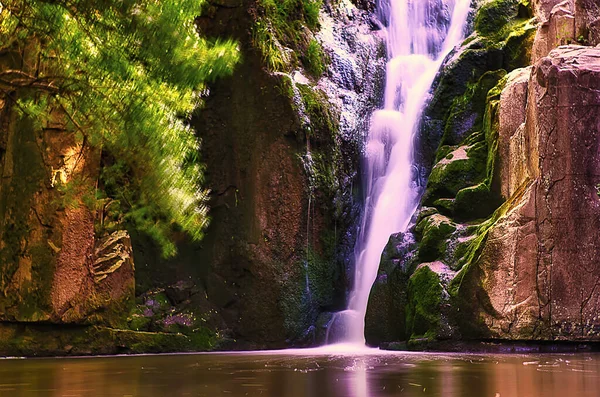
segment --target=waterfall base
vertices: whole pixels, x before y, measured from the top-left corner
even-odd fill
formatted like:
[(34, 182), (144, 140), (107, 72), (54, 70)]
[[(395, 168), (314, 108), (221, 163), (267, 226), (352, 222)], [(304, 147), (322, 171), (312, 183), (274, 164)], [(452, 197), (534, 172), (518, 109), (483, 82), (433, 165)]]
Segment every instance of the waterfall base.
[(343, 342), (352, 344), (363, 345), (364, 347), (364, 338), (362, 334), (356, 334), (356, 330), (353, 326), (361, 315), (362, 314), (355, 310), (346, 310), (334, 313), (327, 327), (327, 331), (325, 341), (327, 345)]

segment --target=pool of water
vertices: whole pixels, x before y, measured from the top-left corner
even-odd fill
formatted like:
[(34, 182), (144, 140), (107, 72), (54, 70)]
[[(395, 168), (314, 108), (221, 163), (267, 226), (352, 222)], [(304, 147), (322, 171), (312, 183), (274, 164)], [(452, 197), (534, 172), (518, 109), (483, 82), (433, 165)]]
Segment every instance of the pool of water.
[(537, 397), (600, 396), (600, 355), (596, 353), (521, 355), (438, 354), (368, 351), (345, 352), (341, 351), (296, 350), (273, 352), (172, 355), (99, 357), (87, 358), (0, 360), (0, 396), (56, 396), (67, 397), (86, 396), (208, 396), (341, 397), (410, 396)]

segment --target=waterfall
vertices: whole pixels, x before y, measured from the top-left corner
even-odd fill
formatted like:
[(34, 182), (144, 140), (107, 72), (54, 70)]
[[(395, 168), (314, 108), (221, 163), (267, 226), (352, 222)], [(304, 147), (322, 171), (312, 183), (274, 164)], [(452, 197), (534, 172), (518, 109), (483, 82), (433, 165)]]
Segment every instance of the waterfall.
[(405, 231), (417, 206), (419, 193), (413, 169), (413, 143), (416, 130), (433, 81), (445, 57), (463, 39), (463, 33), (470, 7), (470, 0), (386, 0), (380, 0), (379, 8), (380, 18), (387, 25), (385, 29), (388, 57), (383, 108), (374, 112), (371, 119), (364, 160), (366, 174), (364, 178), (366, 194), (364, 212), (355, 249), (355, 274), (354, 285), (347, 310), (337, 313), (330, 326), (341, 330), (341, 341), (364, 345), (364, 320), (370, 291), (377, 275), (381, 254), (391, 234)]

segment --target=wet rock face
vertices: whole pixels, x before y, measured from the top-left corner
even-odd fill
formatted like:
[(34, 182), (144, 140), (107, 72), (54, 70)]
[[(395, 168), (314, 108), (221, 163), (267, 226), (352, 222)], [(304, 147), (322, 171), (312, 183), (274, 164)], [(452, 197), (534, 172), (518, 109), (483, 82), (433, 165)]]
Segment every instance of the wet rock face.
[(365, 319), (365, 338), (368, 345), (378, 346), (386, 342), (402, 340), (406, 339), (406, 320), (407, 288), (411, 264), (415, 255), (415, 238), (411, 232), (395, 234), (391, 236), (383, 252), (378, 274), (370, 293)]
[[(598, 235), (600, 228), (600, 199), (598, 193), (600, 175), (600, 49), (565, 45), (553, 51), (533, 67), (526, 92), (524, 88), (524, 75), (518, 76), (503, 91), (500, 119), (504, 120), (514, 113), (514, 105), (527, 102), (527, 113), (521, 125), (505, 123), (504, 128), (515, 132), (500, 134), (500, 144), (512, 167), (502, 173), (503, 190), (509, 197), (509, 209), (491, 230), (478, 263), (490, 305), (483, 311), (486, 325), (494, 335), (502, 338), (595, 339), (600, 338), (600, 322), (597, 316), (600, 302), (600, 256)], [(512, 166), (520, 159), (522, 165)]]
[(215, 304), (227, 325), (229, 337), (238, 341), (237, 348), (269, 348), (314, 344), (319, 336), (320, 328), (315, 326), (321, 312), (343, 310), (350, 257), (354, 242), (355, 219), (361, 211), (357, 204), (361, 136), (369, 122), (368, 110), (377, 106), (380, 98), (376, 88), (385, 56), (370, 23), (369, 13), (356, 7), (349, 0), (325, 4), (320, 16), (320, 29), (309, 37), (319, 43), (325, 55), (326, 69), (320, 79), (300, 68), (287, 73), (267, 71), (261, 55), (253, 47), (251, 33), (254, 21), (249, 7), (216, 7), (214, 16), (201, 23), (208, 36), (227, 36), (239, 40), (244, 60), (229, 78), (213, 83), (204, 108), (193, 121), (202, 141), (201, 156), (206, 165), (207, 186), (212, 190), (211, 222), (203, 242), (178, 268), (195, 268), (211, 303)]

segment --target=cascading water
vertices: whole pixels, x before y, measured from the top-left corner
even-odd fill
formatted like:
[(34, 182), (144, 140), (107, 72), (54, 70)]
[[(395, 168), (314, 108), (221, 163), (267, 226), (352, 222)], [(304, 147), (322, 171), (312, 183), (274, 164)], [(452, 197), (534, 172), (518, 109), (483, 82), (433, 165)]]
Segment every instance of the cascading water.
[(365, 173), (366, 194), (365, 209), (355, 250), (355, 283), (347, 310), (335, 314), (329, 328), (343, 329), (334, 342), (348, 342), (364, 345), (364, 321), (370, 290), (376, 278), (382, 252), (391, 234), (405, 231), (416, 208), (419, 194), (413, 169), (413, 147), (414, 135), (435, 76), (444, 58), (462, 39), (471, 0), (380, 0), (379, 8), (381, 19), (387, 21), (387, 48), (388, 58), (383, 109), (374, 112), (366, 145)]

